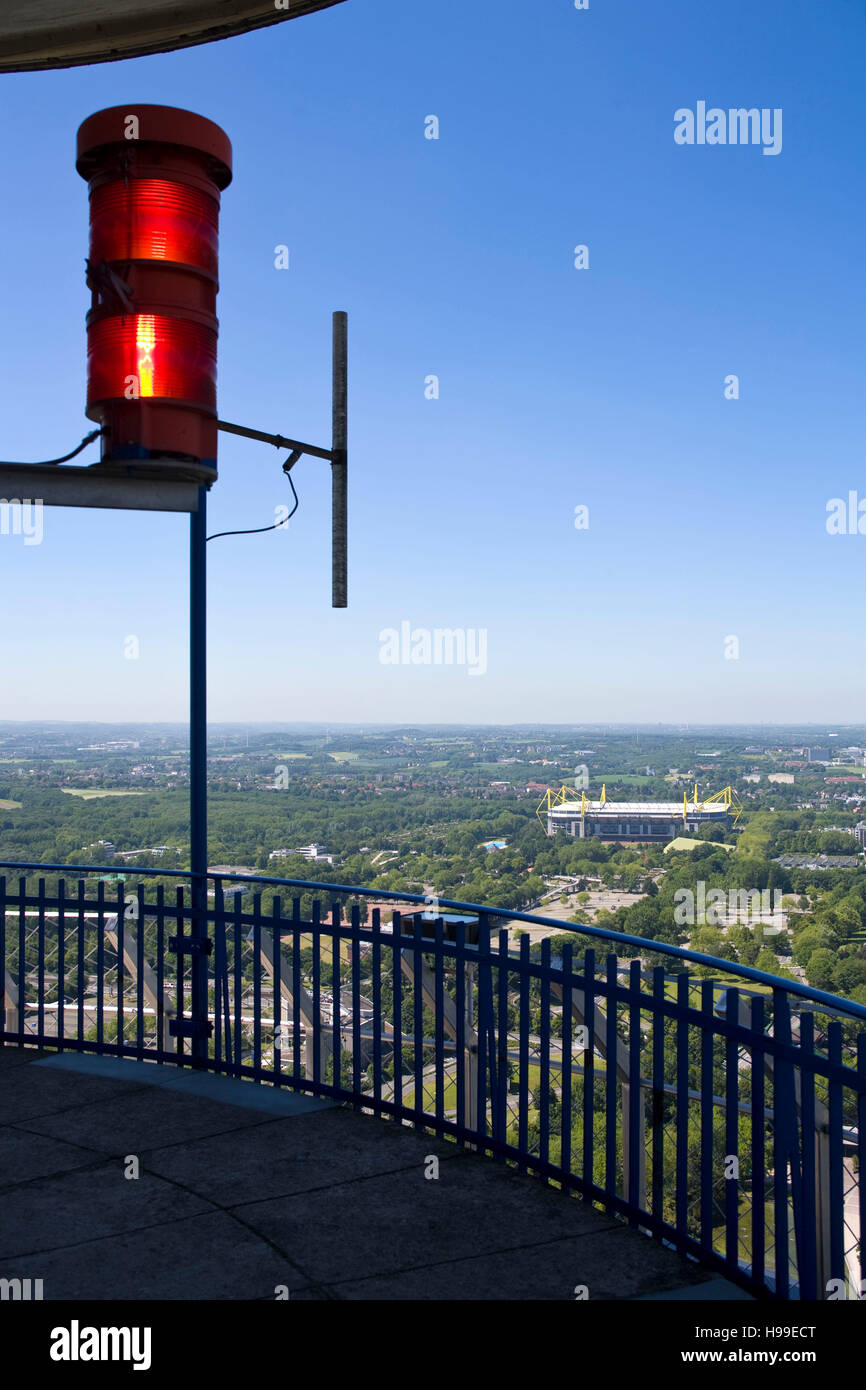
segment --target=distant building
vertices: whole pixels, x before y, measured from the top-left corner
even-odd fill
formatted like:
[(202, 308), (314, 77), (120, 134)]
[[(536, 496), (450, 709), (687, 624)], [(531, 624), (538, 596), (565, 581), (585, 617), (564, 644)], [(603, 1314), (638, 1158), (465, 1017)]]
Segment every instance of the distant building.
[(866, 822), (859, 822), (855, 828), (854, 833), (859, 845), (866, 851)]
[(773, 862), (780, 864), (784, 868), (803, 868), (811, 870), (824, 870), (860, 867), (861, 862), (858, 856), (850, 855), (820, 854), (809, 855), (787, 855), (777, 857)]
[(327, 853), (324, 845), (316, 843), (293, 849), (283, 849), (272, 851), (268, 858), (286, 858), (296, 855), (312, 862), (321, 862), (333, 864), (333, 855)]
[(767, 779), (769, 783), (793, 784), (795, 779), (793, 773), (769, 773)]
[(806, 749), (806, 756), (808, 761), (813, 763), (818, 762), (829, 763), (832, 759), (833, 755), (828, 747), (819, 747), (813, 748), (811, 747)]

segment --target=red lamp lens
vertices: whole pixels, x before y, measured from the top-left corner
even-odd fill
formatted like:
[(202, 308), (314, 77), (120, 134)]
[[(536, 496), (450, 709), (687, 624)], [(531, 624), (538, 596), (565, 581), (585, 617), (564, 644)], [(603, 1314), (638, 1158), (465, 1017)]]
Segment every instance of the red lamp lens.
[(216, 357), (217, 335), (213, 330), (195, 322), (158, 315), (141, 314), (106, 318), (91, 323), (88, 330), (88, 404), (114, 399), (170, 399), (192, 402), (216, 411)]
[(94, 189), (91, 199), (90, 261), (164, 260), (194, 267), (216, 277), (218, 268), (218, 206), (215, 200), (199, 190), (184, 184), (156, 179), (134, 179), (127, 183), (116, 180)]

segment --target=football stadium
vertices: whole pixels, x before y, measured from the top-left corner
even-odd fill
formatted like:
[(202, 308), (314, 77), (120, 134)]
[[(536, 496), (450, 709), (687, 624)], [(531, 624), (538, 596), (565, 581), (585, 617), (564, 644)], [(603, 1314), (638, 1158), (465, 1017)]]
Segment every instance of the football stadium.
[(684, 794), (682, 801), (609, 801), (603, 786), (601, 797), (595, 801), (564, 786), (558, 793), (549, 791), (539, 807), (539, 815), (546, 818), (547, 834), (553, 836), (560, 830), (576, 838), (597, 838), (604, 841), (668, 842), (685, 832), (696, 832), (709, 823), (728, 830), (736, 818), (733, 807), (734, 795), (731, 786), (702, 801), (695, 786), (692, 798)]

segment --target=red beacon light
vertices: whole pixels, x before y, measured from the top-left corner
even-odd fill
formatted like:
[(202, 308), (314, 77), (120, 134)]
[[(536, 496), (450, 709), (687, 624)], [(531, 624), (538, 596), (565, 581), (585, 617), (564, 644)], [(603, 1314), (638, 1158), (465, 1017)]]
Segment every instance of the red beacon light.
[(217, 443), (216, 365), (217, 361), (218, 222), (221, 192), (232, 180), (230, 140), (216, 124), (194, 113), (160, 105), (117, 106), (91, 115), (78, 130), (76, 168), (90, 184), (90, 245), (86, 281), (94, 296), (87, 317), (88, 355), (87, 416), (102, 427), (102, 464), (157, 463), (179, 476), (206, 482), (216, 479)]

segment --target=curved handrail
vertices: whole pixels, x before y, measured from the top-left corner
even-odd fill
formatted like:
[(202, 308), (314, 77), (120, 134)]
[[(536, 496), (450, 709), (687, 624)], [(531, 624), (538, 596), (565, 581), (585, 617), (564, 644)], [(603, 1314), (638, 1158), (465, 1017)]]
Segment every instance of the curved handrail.
[[(436, 895), (437, 906), (480, 915), (501, 916), (532, 925), (555, 927), (560, 932), (594, 937), (669, 956), (740, 977), (776, 990), (783, 990), (866, 1023), (866, 1006), (822, 991), (794, 980), (786, 980), (751, 967), (680, 947), (603, 928), (565, 922), (545, 916), (444, 898)], [(229, 879), (329, 893), (415, 903), (429, 907), (430, 895), (268, 876), (208, 872), (207, 878), (217, 880)], [(16, 861), (0, 861), (0, 869), (24, 869), (76, 874), (117, 873), (117, 866), (36, 864)], [(135, 875), (193, 879), (201, 876), (187, 870), (135, 868)]]

